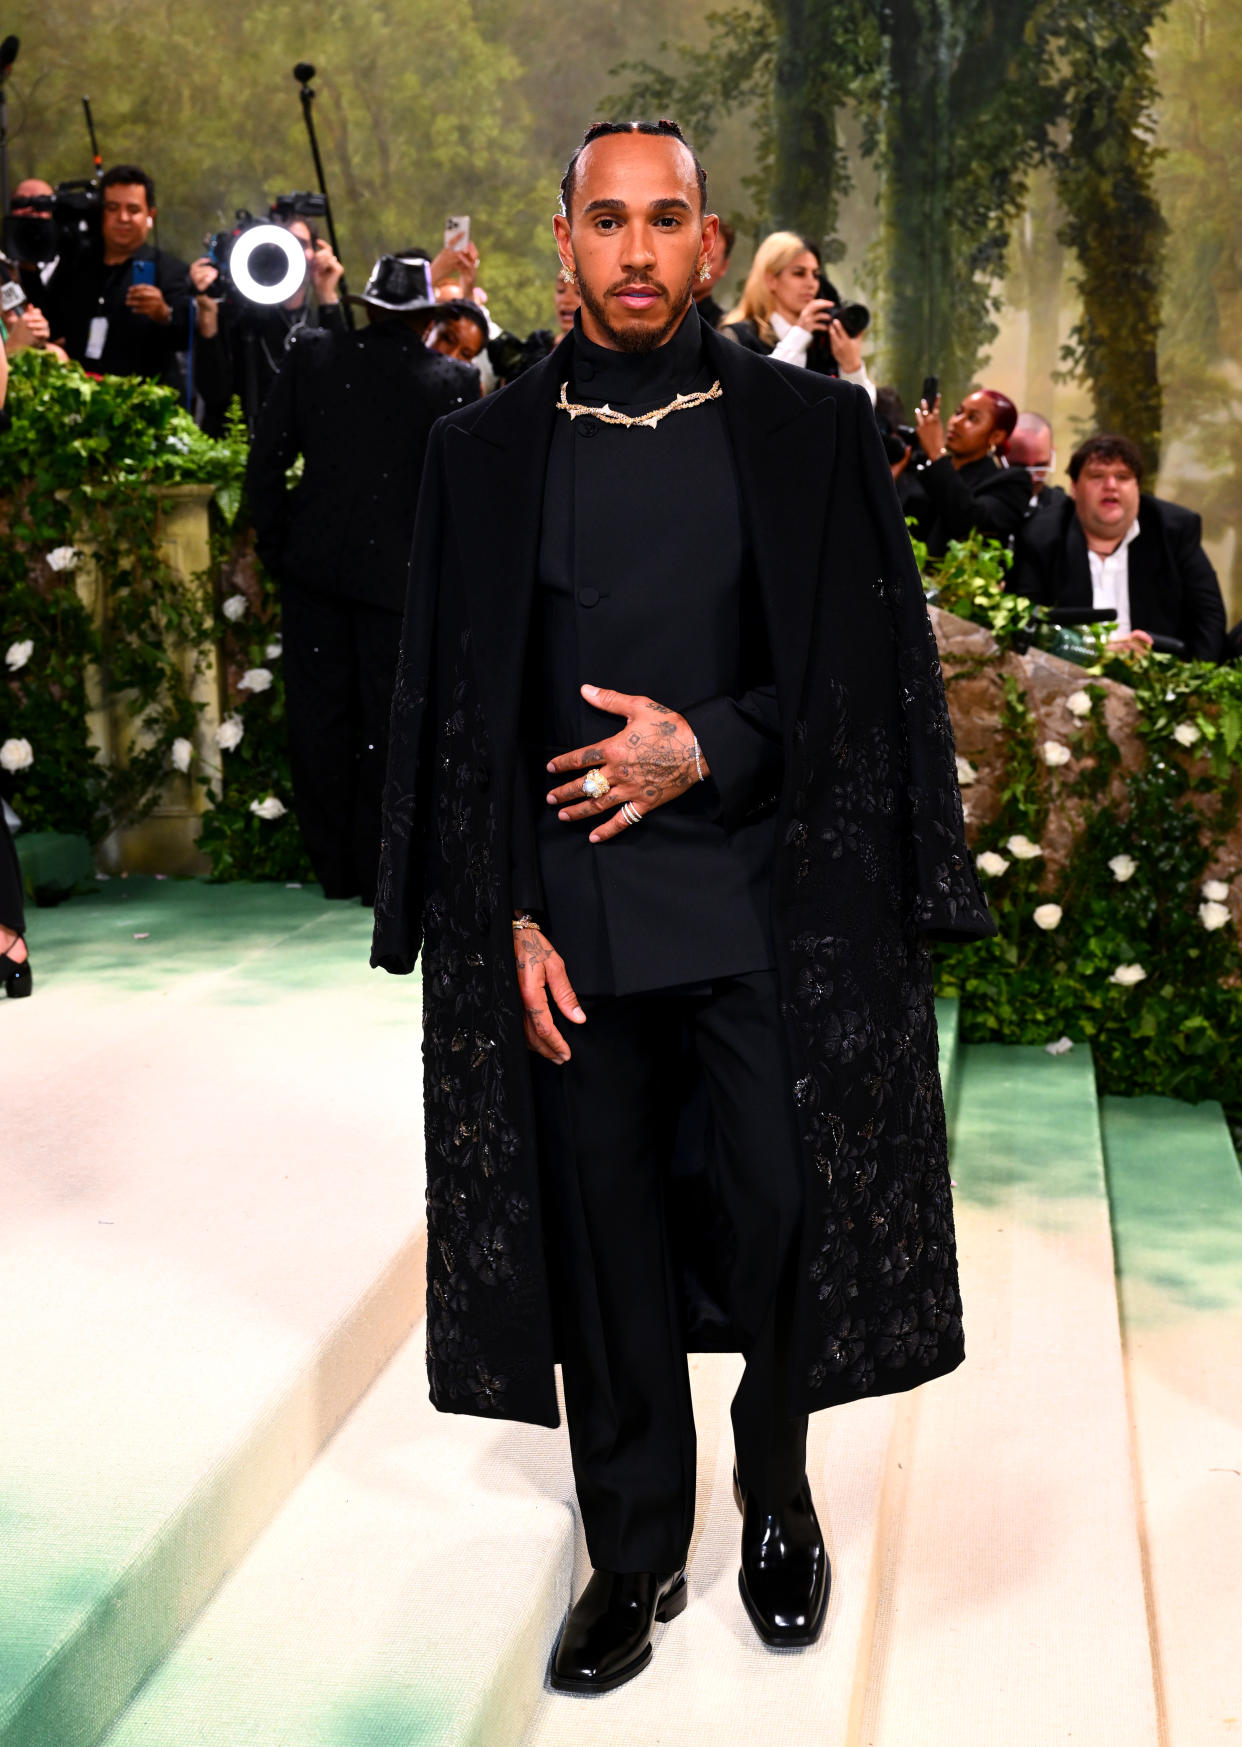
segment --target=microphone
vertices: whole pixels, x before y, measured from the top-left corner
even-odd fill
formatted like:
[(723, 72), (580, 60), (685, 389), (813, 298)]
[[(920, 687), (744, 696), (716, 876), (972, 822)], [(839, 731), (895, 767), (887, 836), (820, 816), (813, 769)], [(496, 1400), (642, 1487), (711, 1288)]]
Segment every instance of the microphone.
[(312, 64), (305, 62), (298, 62), (293, 69), (293, 76), (301, 85), (306, 85), (314, 78), (316, 70)]
[(0, 76), (8, 72), (12, 67), (18, 55), (20, 43), (17, 35), (8, 35), (0, 45)]

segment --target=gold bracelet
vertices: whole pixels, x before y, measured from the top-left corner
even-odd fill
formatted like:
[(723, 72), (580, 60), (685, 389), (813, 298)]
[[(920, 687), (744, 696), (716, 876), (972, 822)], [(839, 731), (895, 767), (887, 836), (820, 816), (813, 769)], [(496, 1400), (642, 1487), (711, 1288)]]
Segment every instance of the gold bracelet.
[(529, 913), (524, 912), (521, 916), (513, 920), (511, 925), (514, 932), (519, 932), (531, 928), (538, 929), (539, 925)]

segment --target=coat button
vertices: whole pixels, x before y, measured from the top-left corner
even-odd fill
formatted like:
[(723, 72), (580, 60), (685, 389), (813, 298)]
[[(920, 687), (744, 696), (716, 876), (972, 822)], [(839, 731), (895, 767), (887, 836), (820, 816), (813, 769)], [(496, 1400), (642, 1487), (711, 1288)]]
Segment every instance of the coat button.
[(595, 419), (588, 418), (581, 421), (579, 429), (583, 438), (592, 438), (597, 435), (601, 427)]
[(600, 597), (599, 591), (590, 585), (578, 590), (578, 600), (580, 605), (590, 608), (598, 604)]

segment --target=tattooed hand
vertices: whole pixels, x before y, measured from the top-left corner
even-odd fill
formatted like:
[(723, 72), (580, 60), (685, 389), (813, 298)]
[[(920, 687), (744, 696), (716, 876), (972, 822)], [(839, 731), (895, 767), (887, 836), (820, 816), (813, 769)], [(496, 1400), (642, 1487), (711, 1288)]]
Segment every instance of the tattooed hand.
[[(631, 827), (620, 808), (627, 801), (643, 815), (683, 794), (710, 771), (701, 747), (696, 765), (693, 730), (682, 715), (650, 699), (583, 684), (582, 696), (599, 710), (626, 717), (626, 727), (608, 740), (561, 755), (546, 767), (553, 774), (578, 773), (573, 780), (547, 794), (547, 803), (559, 806), (558, 819), (568, 822), (609, 811), (613, 815), (589, 834), (591, 843), (603, 842)], [(610, 786), (608, 794), (596, 800), (582, 795), (582, 774), (593, 768), (602, 768)]]
[(558, 1065), (568, 1062), (572, 1053), (553, 1022), (549, 1000), (550, 995), (564, 1016), (578, 1024), (585, 1023), (586, 1017), (570, 984), (563, 961), (537, 927), (527, 927), (513, 932), (515, 956), (527, 1047)]

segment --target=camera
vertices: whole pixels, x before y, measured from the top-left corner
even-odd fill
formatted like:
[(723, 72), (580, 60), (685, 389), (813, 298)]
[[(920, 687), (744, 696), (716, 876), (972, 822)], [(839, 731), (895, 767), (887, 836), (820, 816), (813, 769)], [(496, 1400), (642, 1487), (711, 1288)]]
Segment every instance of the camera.
[(22, 197), (22, 214), (5, 216), (3, 224), (3, 245), (6, 256), (24, 264), (41, 265), (56, 259), (66, 259), (85, 251), (98, 237), (102, 204), (100, 190), (93, 180), (60, 182), (51, 196)]
[(309, 220), (322, 214), (326, 206), (323, 196), (301, 192), (277, 196), (271, 205), (269, 219), (256, 219), (247, 209), (237, 209), (233, 227), (210, 234), (206, 240), (207, 254), (219, 275), (207, 294), (219, 301), (228, 300), (243, 305), (271, 305), (287, 301), (305, 282), (307, 271), (303, 245), (287, 228), (295, 218)]
[(296, 191), (276, 196), (269, 209), (269, 216), (273, 222), (287, 224), (298, 218), (309, 220), (325, 217), (327, 210), (327, 201), (324, 194), (306, 191)]
[[(821, 272), (816, 296), (831, 304), (830, 316), (839, 321), (850, 338), (856, 338), (866, 330), (870, 322), (870, 310), (860, 303), (842, 300), (826, 277)], [(808, 352), (807, 365), (833, 375), (837, 374), (837, 367), (828, 331), (822, 329), (813, 334)]]

